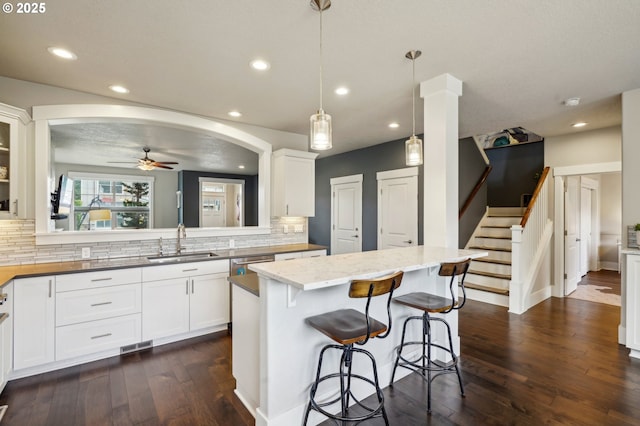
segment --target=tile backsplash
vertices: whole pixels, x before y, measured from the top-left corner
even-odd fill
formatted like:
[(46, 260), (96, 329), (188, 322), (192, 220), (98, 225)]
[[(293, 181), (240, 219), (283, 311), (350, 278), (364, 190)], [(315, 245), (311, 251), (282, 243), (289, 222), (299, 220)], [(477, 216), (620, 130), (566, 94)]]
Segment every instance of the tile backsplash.
[[(0, 266), (68, 261), (81, 260), (82, 248), (90, 247), (91, 259), (101, 259), (138, 256), (145, 256), (159, 254), (159, 240), (135, 240), (119, 242), (105, 242), (39, 246), (35, 246), (35, 220), (8, 220), (0, 222)], [(236, 248), (270, 246), (275, 245), (304, 243), (308, 242), (307, 218), (274, 218), (271, 222), (271, 233), (264, 235), (247, 235), (216, 237), (188, 237), (181, 243), (186, 252), (225, 249), (229, 247), (229, 240), (233, 238)], [(177, 239), (163, 239), (163, 250), (165, 254), (175, 252)], [(302, 233), (284, 232), (285, 225), (289, 231), (296, 225), (300, 225), (304, 228)]]

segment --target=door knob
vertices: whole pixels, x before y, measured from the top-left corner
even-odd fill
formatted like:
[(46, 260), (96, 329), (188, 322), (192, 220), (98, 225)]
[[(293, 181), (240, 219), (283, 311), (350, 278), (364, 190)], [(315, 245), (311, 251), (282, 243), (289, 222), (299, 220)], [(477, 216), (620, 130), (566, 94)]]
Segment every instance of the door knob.
[(402, 241), (405, 243), (412, 244), (412, 240), (408, 240), (406, 241)]
[(357, 238), (360, 236), (356, 235), (352, 235), (353, 238)]

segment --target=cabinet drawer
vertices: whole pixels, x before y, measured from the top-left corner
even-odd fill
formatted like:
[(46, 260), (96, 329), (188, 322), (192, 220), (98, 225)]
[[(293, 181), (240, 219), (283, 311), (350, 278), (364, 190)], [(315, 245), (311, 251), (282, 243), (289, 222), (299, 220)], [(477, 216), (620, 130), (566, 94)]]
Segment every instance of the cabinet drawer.
[(111, 349), (116, 349), (122, 346), (141, 342), (141, 314), (134, 314), (125, 316), (60, 327), (56, 327), (56, 361)]
[(126, 269), (116, 269), (101, 271), (78, 273), (59, 275), (56, 276), (56, 293), (101, 287), (115, 286), (124, 284), (137, 283), (141, 282), (141, 268), (128, 268)]
[(56, 294), (56, 326), (61, 326), (125, 315), (141, 312), (141, 283), (109, 287), (65, 292)]
[(224, 272), (228, 274), (229, 268), (229, 260), (217, 260), (215, 261), (207, 261), (166, 265), (154, 266), (142, 268), (142, 281), (153, 281), (186, 277), (211, 274)]

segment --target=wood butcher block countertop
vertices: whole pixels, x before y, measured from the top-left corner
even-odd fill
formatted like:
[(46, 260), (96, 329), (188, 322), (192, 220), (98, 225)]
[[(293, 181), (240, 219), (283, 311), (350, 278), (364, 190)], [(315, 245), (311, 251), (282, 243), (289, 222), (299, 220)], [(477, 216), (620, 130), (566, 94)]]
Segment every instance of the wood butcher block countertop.
[[(158, 264), (149, 261), (147, 257), (154, 257), (156, 255), (116, 258), (98, 260), (91, 260), (14, 265), (0, 267), (0, 288), (15, 278), (22, 278), (49, 275), (54, 275), (83, 272), (152, 266), (158, 266)], [(274, 254), (327, 249), (319, 245), (302, 243), (300, 244), (288, 244), (284, 245), (234, 249), (210, 250), (218, 255), (203, 261), (226, 260), (241, 257), (268, 255)], [(171, 263), (167, 261), (164, 265)]]

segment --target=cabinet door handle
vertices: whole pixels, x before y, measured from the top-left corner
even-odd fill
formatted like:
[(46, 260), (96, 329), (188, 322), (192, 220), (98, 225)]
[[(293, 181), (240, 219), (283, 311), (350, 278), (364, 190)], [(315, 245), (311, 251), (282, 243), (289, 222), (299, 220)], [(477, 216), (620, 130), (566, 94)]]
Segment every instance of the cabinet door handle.
[(112, 336), (112, 333), (107, 333), (105, 334), (94, 336), (91, 337), (92, 340), (106, 337)]
[(290, 214), (288, 213), (289, 211), (289, 207), (287, 203), (286, 208), (286, 215)]
[(194, 281), (192, 278), (191, 283), (191, 292), (193, 295), (194, 291)]
[(48, 288), (49, 292), (48, 290), (48, 297), (51, 298), (52, 296), (52, 281), (53, 280), (49, 279)]
[(14, 206), (14, 213), (13, 211), (14, 216), (18, 216), (18, 199), (15, 199), (14, 204), (15, 208)]
[(112, 302), (110, 301), (106, 302), (104, 302), (92, 304), (89, 306), (94, 307), (99, 306), (112, 304)]
[(189, 272), (196, 271), (199, 269), (197, 268), (192, 268), (190, 269), (183, 269), (182, 272)]
[(95, 282), (106, 281), (112, 280), (112, 277), (105, 277), (107, 278), (102, 278), (92, 279), (91, 282)]
[(189, 281), (187, 278), (186, 283), (186, 293), (188, 296), (189, 292)]

